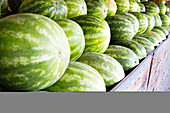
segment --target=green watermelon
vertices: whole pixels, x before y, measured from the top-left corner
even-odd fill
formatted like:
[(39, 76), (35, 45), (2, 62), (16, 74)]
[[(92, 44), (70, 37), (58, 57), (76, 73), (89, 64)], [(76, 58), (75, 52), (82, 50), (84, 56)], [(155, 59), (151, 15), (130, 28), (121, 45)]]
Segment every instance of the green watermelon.
[(144, 4), (140, 3), (138, 3), (138, 4), (140, 8), (140, 12), (145, 12), (145, 8)]
[(124, 12), (128, 12), (130, 7), (130, 3), (129, 0), (115, 0), (117, 7), (117, 11)]
[(103, 19), (105, 19), (107, 15), (107, 6), (104, 1), (105, 0), (85, 0), (87, 7), (87, 14), (89, 15), (93, 15), (99, 17)]
[(157, 42), (162, 42), (162, 37), (156, 32), (152, 31), (148, 31), (142, 34), (148, 34), (153, 36), (159, 41)]
[(8, 3), (10, 8), (13, 13), (17, 13), (20, 6), (23, 2), (25, 0), (8, 0)]
[(170, 26), (166, 27), (165, 28), (169, 33), (170, 31)]
[(155, 19), (153, 15), (153, 14), (146, 12), (144, 13), (148, 20), (148, 26), (146, 30), (147, 31), (149, 31), (153, 29), (155, 25)]
[(134, 31), (134, 35), (136, 35), (139, 29), (139, 21), (138, 20), (133, 14), (125, 12), (117, 12), (116, 15), (120, 15), (129, 20), (133, 25)]
[(167, 36), (169, 33), (167, 29), (164, 27), (156, 26), (153, 28), (156, 28), (160, 30)]
[(134, 0), (129, 0), (130, 5), (129, 10), (129, 12), (140, 12), (140, 7), (138, 3)]
[(5, 17), (7, 15), (8, 11), (8, 5), (6, 0), (1, 0), (0, 3), (0, 18)]
[(125, 76), (124, 70), (120, 63), (115, 59), (110, 56), (107, 56), (109, 55), (93, 52), (85, 52), (78, 60), (78, 62), (81, 62), (89, 65), (98, 71), (102, 76), (105, 82), (106, 87), (107, 86), (110, 86), (118, 82), (124, 78)]
[(154, 45), (151, 41), (144, 37), (138, 36), (134, 36), (132, 40), (137, 42), (141, 44), (146, 50), (154, 50)]
[(79, 62), (70, 62), (69, 65), (64, 74), (56, 83), (49, 87), (43, 90), (50, 92), (106, 92), (106, 89), (104, 81), (102, 77), (98, 71), (92, 67), (86, 64)]
[(67, 6), (65, 2), (63, 1), (65, 0), (44, 0), (46, 1), (42, 0), (24, 0), (24, 1), (21, 5), (18, 10), (19, 13), (31, 13), (40, 14), (48, 17), (52, 19), (58, 19), (67, 18)]
[(92, 15), (83, 15), (76, 17), (72, 18), (72, 20), (76, 22), (80, 25), (83, 30), (85, 39), (85, 48), (84, 52), (95, 52), (104, 53), (108, 47), (109, 46), (111, 34), (110, 33), (110, 28), (108, 24), (105, 20)]
[(153, 13), (151, 14), (155, 15), (159, 14), (160, 10), (157, 4), (151, 1), (146, 1), (148, 2), (143, 2), (141, 3), (145, 5), (145, 8), (146, 12)]
[(67, 16), (67, 18), (72, 18), (78, 16), (87, 14), (87, 8), (86, 4), (84, 0), (64, 0), (67, 6), (68, 11)]
[(115, 45), (120, 45), (126, 47), (130, 49), (138, 56), (139, 60), (144, 59), (142, 58), (146, 57), (147, 53), (146, 55), (146, 49), (140, 44), (136, 42), (131, 40), (132, 41), (126, 40), (118, 40), (120, 41), (115, 41), (110, 44)]
[(70, 57), (70, 49), (68, 40), (64, 32), (60, 26), (52, 20), (44, 16), (36, 14), (32, 14), (28, 13), (27, 14), (21, 13), (23, 14), (16, 14), (8, 16), (4, 18), (0, 19), (0, 54), (0, 85), (1, 85), (9, 89), (16, 90), (39, 90), (48, 87), (53, 84), (62, 76), (68, 65)]
[(130, 49), (126, 47), (118, 45), (110, 45), (106, 51), (105, 54), (106, 54), (116, 59), (123, 67), (125, 71), (127, 71), (133, 68), (139, 64), (139, 60), (136, 54)]
[(115, 0), (104, 0), (104, 1), (107, 6), (107, 16), (114, 16), (116, 14), (117, 10), (117, 6)]
[(160, 14), (165, 14), (166, 12), (166, 6), (162, 4), (158, 4), (158, 6), (160, 10)]
[(151, 41), (154, 45), (154, 46), (158, 46), (159, 44), (159, 42), (156, 37), (153, 36), (149, 34), (140, 34), (136, 36), (138, 36), (143, 37)]
[(165, 40), (166, 39), (166, 35), (162, 32), (164, 31), (159, 30), (161, 29), (154, 28), (151, 30), (157, 33), (161, 36), (162, 40)]
[(127, 19), (120, 15), (114, 15), (116, 16), (111, 16), (106, 18), (106, 20), (110, 27), (111, 33), (111, 41), (116, 40), (122, 40), (127, 39), (125, 40), (130, 40), (132, 39), (134, 35), (134, 31), (133, 24)]
[(131, 13), (135, 16), (136, 16), (137, 20), (138, 18), (139, 24), (139, 29), (137, 33), (137, 34), (141, 34), (145, 32), (147, 30), (148, 26), (148, 20), (146, 16), (144, 16), (146, 15), (141, 13), (135, 12)]
[(170, 12), (170, 6), (169, 8), (166, 4), (166, 12)]
[(70, 57), (70, 61), (77, 60), (82, 54), (84, 50), (85, 46), (85, 41), (83, 31), (81, 27), (75, 22), (71, 20), (67, 19), (59, 19), (54, 21), (57, 22), (64, 31), (68, 39), (70, 47), (70, 52), (71, 50)]
[(167, 12), (166, 14), (170, 19), (170, 12)]
[(153, 15), (155, 19), (155, 26), (162, 26), (162, 21), (159, 15)]
[(163, 28), (164, 27), (168, 27), (170, 24), (170, 18), (165, 14), (160, 14), (160, 16), (162, 23)]

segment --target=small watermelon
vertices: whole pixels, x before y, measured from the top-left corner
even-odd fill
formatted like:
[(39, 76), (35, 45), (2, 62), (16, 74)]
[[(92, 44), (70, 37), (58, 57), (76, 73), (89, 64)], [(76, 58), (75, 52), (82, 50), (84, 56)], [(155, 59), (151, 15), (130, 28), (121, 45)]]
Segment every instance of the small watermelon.
[(145, 12), (145, 8), (144, 4), (140, 3), (138, 3), (138, 4), (140, 8), (140, 12)]
[(166, 39), (166, 35), (162, 32), (164, 31), (159, 30), (161, 29), (154, 28), (151, 30), (157, 33), (161, 36), (162, 40), (165, 40)]
[(115, 1), (117, 5), (117, 11), (122, 12), (128, 12), (130, 7), (130, 5), (129, 0), (115, 0)]
[(154, 45), (154, 46), (158, 46), (159, 45), (159, 41), (156, 39), (157, 38), (149, 34), (140, 34), (136, 36), (138, 36), (143, 37), (151, 41)]
[(168, 27), (170, 24), (170, 18), (165, 14), (160, 14), (160, 16), (162, 23), (163, 28), (164, 27)]
[(153, 14), (154, 15), (156, 15), (160, 13), (160, 10), (157, 4), (151, 1), (145, 1), (147, 2), (143, 2), (141, 3), (145, 5), (146, 12), (149, 12)]
[(160, 14), (165, 14), (166, 12), (166, 6), (162, 4), (158, 4), (158, 6), (160, 10)]
[(162, 26), (162, 21), (159, 15), (153, 15), (155, 19), (155, 26)]
[(107, 8), (107, 16), (114, 16), (116, 14), (117, 10), (117, 6), (115, 0), (104, 0), (105, 4), (106, 2)]
[(148, 31), (142, 34), (148, 34), (153, 36), (159, 41), (157, 42), (162, 42), (162, 37), (156, 32), (152, 31)]
[(156, 26), (153, 28), (156, 28), (160, 30), (167, 36), (169, 33), (167, 29), (164, 27)]
[(146, 12), (144, 13), (148, 20), (148, 26), (146, 30), (147, 31), (149, 31), (153, 29), (155, 25), (155, 19), (153, 15), (153, 14)]

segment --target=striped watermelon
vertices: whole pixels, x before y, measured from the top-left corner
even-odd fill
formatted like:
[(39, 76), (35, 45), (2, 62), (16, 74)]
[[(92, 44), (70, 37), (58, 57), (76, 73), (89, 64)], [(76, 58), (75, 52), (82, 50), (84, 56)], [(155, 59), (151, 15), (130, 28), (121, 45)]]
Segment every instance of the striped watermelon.
[(160, 14), (165, 14), (166, 12), (166, 6), (162, 4), (158, 4), (158, 6), (160, 10)]
[(154, 45), (154, 46), (158, 46), (159, 45), (159, 41), (156, 39), (157, 38), (149, 34), (140, 34), (136, 36), (138, 36), (143, 37), (151, 41)]
[(162, 42), (162, 37), (156, 32), (152, 31), (148, 31), (142, 34), (148, 34), (153, 36), (159, 41), (157, 42)]
[(140, 3), (138, 3), (138, 4), (140, 8), (140, 12), (145, 12), (145, 8), (144, 4)]
[(129, 20), (133, 25), (134, 31), (134, 35), (136, 35), (139, 29), (139, 21), (138, 20), (133, 14), (125, 12), (119, 12), (115, 15), (120, 15)]
[(124, 78), (125, 76), (124, 70), (120, 63), (115, 59), (110, 56), (107, 56), (109, 55), (93, 52), (85, 52), (87, 53), (83, 53), (83, 54), (78, 60), (78, 62), (81, 62), (87, 64), (91, 66), (99, 72), (102, 76), (105, 82), (106, 87), (107, 86), (110, 86), (118, 82)]
[(130, 49), (126, 47), (118, 45), (110, 45), (106, 51), (105, 54), (106, 54), (116, 59), (123, 67), (125, 71), (127, 71), (131, 69), (139, 64), (139, 60), (136, 54)]
[(117, 5), (117, 11), (124, 12), (128, 12), (130, 7), (130, 5), (129, 0), (115, 0), (115, 1)]
[(166, 39), (166, 35), (162, 32), (164, 31), (159, 30), (161, 29), (154, 28), (151, 30), (157, 33), (161, 36), (162, 40), (165, 40)]
[(8, 0), (8, 3), (10, 8), (13, 13), (17, 13), (20, 6), (24, 0)]
[(0, 3), (0, 18), (5, 17), (7, 15), (8, 11), (8, 5), (6, 0), (1, 0)]
[(145, 6), (146, 12), (153, 13), (151, 14), (155, 15), (159, 14), (160, 10), (157, 4), (151, 1), (146, 1), (148, 2), (142, 2)]
[(170, 12), (170, 6), (169, 8), (166, 4), (166, 12)]
[(114, 16), (116, 14), (117, 10), (117, 6), (115, 0), (104, 0), (104, 1), (107, 6), (107, 16)]
[(108, 47), (110, 42), (110, 37), (111, 37), (109, 25), (107, 23), (104, 19), (101, 19), (95, 16), (91, 15), (83, 15), (81, 16), (80, 16), (72, 18), (72, 20), (76, 22), (80, 25), (83, 30), (85, 39), (85, 50), (83, 51), (88, 52), (95, 52), (104, 53)]
[(144, 13), (148, 20), (148, 26), (146, 30), (147, 31), (149, 31), (153, 29), (155, 25), (155, 19), (153, 15), (153, 14), (146, 12)]
[(147, 53), (146, 55), (146, 49), (140, 44), (136, 42), (131, 40), (132, 41), (126, 40), (118, 40), (120, 41), (115, 41), (110, 44), (116, 45), (120, 45), (126, 47), (130, 49), (138, 56), (139, 60), (144, 59), (142, 58), (146, 57)]
[(42, 0), (24, 0), (24, 1), (21, 5), (18, 10), (19, 13), (31, 13), (40, 14), (48, 17), (52, 19), (58, 19), (67, 18), (67, 7), (65, 2), (63, 1), (65, 0), (44, 0), (46, 1)]
[(60, 26), (50, 19), (44, 16), (36, 14), (28, 14), (21, 13), (23, 14), (16, 14), (0, 19), (0, 49), (0, 85), (8, 88), (14, 90), (37, 90), (45, 88), (53, 84), (62, 76), (68, 65), (70, 56), (70, 50), (69, 43), (66, 36), (64, 32)]
[(43, 90), (50, 92), (95, 92), (106, 92), (106, 89), (104, 81), (102, 77), (98, 71), (90, 66), (86, 64), (78, 62), (70, 62), (69, 65), (64, 74), (55, 84)]
[(153, 28), (156, 28), (160, 30), (167, 36), (169, 33), (167, 29), (164, 27), (156, 26)]
[(159, 15), (153, 15), (155, 19), (155, 26), (162, 26), (162, 21)]
[(170, 18), (165, 14), (160, 14), (160, 16), (162, 23), (163, 28), (164, 27), (168, 27), (170, 24)]
[(114, 15), (116, 16), (111, 16), (106, 18), (106, 20), (110, 27), (111, 31), (111, 41), (116, 40), (122, 40), (127, 39), (125, 40), (130, 40), (132, 39), (134, 35), (134, 31), (133, 24), (127, 19), (122, 16), (118, 15)]
[(134, 36), (132, 40), (137, 42), (141, 44), (146, 50), (154, 50), (154, 45), (151, 41), (144, 37), (140, 36)]
[(68, 11), (67, 16), (67, 18), (72, 18), (78, 16), (87, 14), (87, 8), (86, 4), (84, 0), (64, 0), (67, 6)]
[(93, 15), (99, 17), (103, 19), (105, 19), (107, 15), (107, 6), (104, 1), (105, 0), (85, 0), (87, 7), (87, 14), (89, 15)]
[(146, 16), (144, 16), (146, 15), (141, 13), (135, 12), (131, 13), (135, 16), (136, 16), (137, 20), (138, 18), (139, 24), (139, 29), (137, 33), (137, 34), (141, 34), (145, 32), (147, 30), (148, 26), (148, 20)]
[(67, 19), (59, 19), (54, 21), (57, 22), (64, 31), (68, 39), (70, 46), (70, 52), (71, 50), (70, 57), (70, 61), (77, 60), (82, 54), (84, 50), (85, 46), (85, 41), (83, 31), (81, 27), (75, 22), (71, 20)]
[(140, 7), (138, 3), (134, 0), (129, 0), (130, 5), (129, 10), (129, 12), (140, 12)]

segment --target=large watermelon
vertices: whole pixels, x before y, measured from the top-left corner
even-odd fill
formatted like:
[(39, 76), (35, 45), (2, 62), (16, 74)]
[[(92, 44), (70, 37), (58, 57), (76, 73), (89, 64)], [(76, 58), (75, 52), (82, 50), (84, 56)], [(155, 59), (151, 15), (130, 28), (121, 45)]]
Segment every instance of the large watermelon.
[(164, 27), (168, 27), (170, 24), (170, 18), (165, 14), (160, 14), (160, 16), (162, 23), (163, 28)]
[(138, 4), (140, 8), (140, 12), (145, 12), (145, 8), (144, 4), (140, 3), (138, 3)]
[(151, 1), (146, 1), (148, 2), (142, 2), (145, 6), (146, 12), (149, 12), (153, 14), (154, 15), (155, 15), (159, 14), (160, 10), (157, 4)]
[(106, 89), (104, 81), (102, 77), (98, 71), (90, 66), (86, 64), (78, 62), (70, 62), (69, 65), (64, 74), (55, 84), (43, 90), (50, 92), (106, 92)]
[(158, 6), (160, 10), (160, 14), (165, 14), (166, 12), (166, 6), (162, 4), (158, 4)]
[(93, 52), (85, 52), (87, 53), (83, 53), (83, 54), (78, 60), (78, 62), (81, 62), (89, 65), (96, 69), (102, 76), (105, 82), (105, 85), (108, 86), (112, 85), (118, 82), (124, 78), (125, 76), (124, 70), (120, 63), (115, 59), (110, 56), (107, 56), (109, 55)]
[(83, 51), (88, 52), (95, 52), (104, 53), (108, 47), (110, 42), (110, 36), (111, 38), (110, 30), (109, 26), (105, 20), (92, 15), (83, 15), (81, 16), (80, 16), (72, 18), (72, 20), (76, 22), (80, 25), (83, 30), (85, 39), (85, 50)]
[(148, 26), (146, 30), (147, 31), (149, 31), (153, 29), (155, 25), (155, 19), (153, 15), (154, 14), (148, 13), (150, 12), (146, 12), (144, 13), (148, 20)]
[(162, 42), (162, 37), (156, 32), (152, 31), (148, 31), (142, 34), (148, 34), (153, 36), (159, 41), (157, 42)]
[(132, 41), (126, 40), (118, 40), (120, 41), (115, 41), (110, 44), (116, 45), (120, 45), (126, 47), (130, 49), (138, 56), (139, 60), (144, 59), (142, 58), (146, 57), (147, 53), (146, 55), (146, 49), (140, 44), (136, 42), (131, 40)]
[(137, 34), (141, 34), (145, 32), (147, 30), (148, 26), (148, 20), (146, 16), (144, 16), (146, 15), (141, 13), (135, 12), (131, 13), (135, 16), (136, 16), (137, 20), (138, 18), (139, 24), (139, 29), (137, 33)]
[(103, 19), (105, 19), (107, 15), (107, 6), (105, 2), (103, 1), (105, 0), (85, 0), (87, 7), (87, 14), (90, 15), (94, 15), (99, 17)]
[(157, 38), (149, 34), (140, 34), (136, 36), (138, 36), (143, 37), (151, 41), (154, 45), (154, 46), (158, 46), (159, 45), (159, 41), (156, 39)]
[(129, 0), (130, 5), (129, 10), (129, 12), (140, 12), (140, 7), (138, 3), (134, 0)]
[(162, 40), (165, 40), (166, 38), (166, 34), (165, 36), (164, 32), (159, 29), (155, 28), (154, 28), (151, 30), (157, 33), (161, 36)]
[(144, 37), (140, 36), (134, 36), (132, 40), (137, 42), (141, 44), (146, 50), (154, 50), (154, 45), (151, 41)]
[(138, 20), (133, 14), (125, 12), (117, 12), (116, 15), (120, 15), (129, 20), (133, 25), (134, 31), (134, 35), (136, 35), (139, 29), (139, 21)]
[(114, 16), (110, 16), (106, 18), (106, 20), (110, 27), (111, 31), (111, 41), (116, 40), (122, 40), (127, 39), (125, 40), (130, 40), (132, 39), (134, 35), (134, 31), (133, 24), (127, 19), (120, 15), (116, 15)]
[(13, 13), (17, 13), (20, 6), (24, 0), (8, 0), (8, 3), (10, 8)]
[(53, 84), (62, 76), (68, 65), (70, 56), (70, 49), (68, 40), (64, 32), (60, 26), (56, 23), (50, 19), (44, 16), (35, 14), (28, 14), (21, 13), (23, 14), (17, 14), (13, 15), (0, 19), (0, 54), (0, 85), (8, 88), (14, 90), (37, 90), (45, 88)]
[(107, 6), (107, 16), (114, 16), (116, 14), (117, 10), (117, 6), (115, 0), (104, 0)]
[(156, 26), (153, 28), (156, 28), (160, 30), (167, 36), (169, 33), (167, 29), (164, 27)]
[(75, 17), (80, 15), (84, 15), (87, 14), (87, 8), (86, 4), (84, 0), (64, 0), (67, 6), (68, 11), (67, 16), (67, 18), (70, 18)]
[(65, 0), (44, 0), (46, 1), (42, 0), (24, 0), (24, 1), (21, 5), (18, 10), (19, 13), (31, 13), (40, 14), (48, 17), (52, 19), (58, 19), (67, 18), (67, 7), (65, 2), (63, 1)]
[(67, 19), (59, 19), (54, 21), (56, 22), (61, 26), (65, 33), (68, 39), (70, 46), (70, 52), (71, 50), (70, 57), (70, 61), (77, 60), (82, 54), (84, 50), (85, 46), (85, 41), (83, 31), (81, 27), (75, 22), (71, 20)]
[(7, 15), (8, 11), (8, 5), (6, 0), (1, 0), (0, 3), (0, 18), (3, 17), (5, 17)]
[(124, 12), (128, 12), (130, 7), (130, 5), (129, 0), (115, 0), (115, 1), (117, 5), (117, 11)]
[(158, 15), (153, 15), (155, 19), (155, 26), (162, 26), (162, 22), (160, 16)]
[(130, 49), (126, 47), (118, 45), (110, 45), (106, 51), (105, 54), (106, 54), (116, 59), (123, 67), (125, 71), (127, 71), (131, 69), (139, 64), (139, 60), (136, 54)]

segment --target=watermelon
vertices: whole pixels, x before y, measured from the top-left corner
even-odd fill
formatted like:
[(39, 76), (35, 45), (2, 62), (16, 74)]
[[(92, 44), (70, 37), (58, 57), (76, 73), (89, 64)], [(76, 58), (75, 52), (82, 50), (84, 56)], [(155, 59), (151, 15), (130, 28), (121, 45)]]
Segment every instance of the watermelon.
[(118, 40), (120, 41), (115, 41), (110, 44), (115, 45), (120, 45), (126, 47), (130, 49), (138, 56), (139, 60), (144, 59), (142, 58), (146, 57), (147, 53), (146, 55), (146, 49), (140, 44), (136, 42), (131, 40), (132, 41), (126, 40)]
[(87, 14), (87, 6), (84, 0), (64, 0), (67, 6), (68, 11), (67, 16), (67, 18), (72, 18), (78, 16)]
[(63, 75), (56, 83), (49, 87), (43, 90), (50, 92), (106, 92), (105, 82), (104, 82), (103, 78), (99, 72), (97, 70), (90, 66), (84, 63), (78, 62), (70, 62), (68, 67)]
[(151, 41), (144, 37), (138, 36), (134, 36), (132, 40), (133, 41), (135, 41), (139, 43), (147, 50), (154, 50), (154, 45)]
[(115, 0), (104, 0), (104, 1), (107, 6), (107, 16), (114, 16), (116, 14), (117, 10), (117, 6)]
[(155, 19), (153, 15), (153, 14), (146, 12), (144, 13), (148, 20), (148, 26), (146, 30), (147, 31), (149, 31), (153, 29), (155, 25)]
[(129, 0), (130, 5), (129, 10), (129, 12), (140, 12), (140, 7), (136, 1), (134, 0)]
[(140, 8), (140, 12), (145, 12), (145, 8), (144, 4), (140, 3), (138, 3), (138, 4)]
[(17, 13), (20, 6), (23, 2), (25, 0), (8, 0), (8, 3), (10, 8), (13, 13)]
[(167, 12), (166, 14), (170, 19), (170, 12)]
[(156, 26), (153, 28), (156, 28), (160, 30), (167, 36), (169, 33), (167, 29), (164, 27)]
[(139, 64), (139, 60), (136, 54), (130, 49), (126, 47), (118, 45), (110, 45), (106, 51), (105, 54), (106, 54), (116, 59), (123, 67), (125, 71), (127, 71), (133, 68)]
[(170, 7), (166, 6), (166, 12), (170, 12)]
[(110, 86), (118, 82), (124, 78), (125, 76), (124, 70), (120, 63), (115, 59), (110, 56), (109, 56), (105, 54), (93, 52), (85, 52), (78, 60), (78, 62), (81, 62), (89, 65), (98, 71), (102, 76), (105, 82), (105, 83), (106, 86)]
[(68, 65), (70, 57), (70, 49), (68, 40), (64, 32), (60, 26), (52, 20), (44, 16), (36, 14), (23, 13), (21, 14), (16, 14), (5, 17), (0, 20), (0, 50), (0, 85), (1, 85), (9, 89), (16, 90), (39, 90), (48, 87), (53, 84), (62, 76), (66, 69)]
[(170, 25), (169, 27), (165, 27), (165, 28), (169, 33), (170, 31)]
[(156, 37), (153, 36), (149, 34), (140, 34), (136, 36), (138, 36), (143, 37), (151, 41), (154, 45), (154, 46), (158, 46), (159, 44), (159, 42)]
[(149, 12), (153, 14), (154, 15), (155, 15), (159, 14), (160, 10), (157, 4), (151, 1), (146, 1), (148, 2), (142, 2), (145, 6), (146, 13), (147, 12)]
[(159, 15), (153, 15), (155, 19), (155, 26), (162, 26), (162, 21)]
[(85, 41), (83, 31), (81, 27), (75, 22), (69, 19), (58, 19), (54, 21), (57, 22), (64, 31), (68, 39), (70, 47), (70, 61), (77, 60), (82, 54), (84, 50), (85, 46)]
[(160, 14), (160, 16), (162, 23), (163, 28), (164, 27), (168, 27), (170, 24), (170, 18), (165, 14)]
[(144, 16), (146, 15), (141, 13), (135, 12), (131, 13), (135, 16), (136, 16), (137, 20), (138, 18), (139, 24), (139, 29), (137, 33), (137, 34), (141, 34), (145, 32), (147, 30), (148, 26), (148, 20), (146, 16)]
[(0, 18), (5, 17), (7, 15), (8, 11), (8, 5), (6, 0), (1, 0), (0, 3)]
[(116, 40), (122, 40), (127, 39), (125, 40), (130, 40), (132, 39), (134, 35), (134, 31), (133, 24), (127, 19), (120, 15), (114, 15), (116, 16), (111, 16), (106, 18), (106, 20), (110, 27), (111, 33), (111, 41)]
[(24, 0), (24, 1), (21, 5), (18, 10), (19, 13), (31, 13), (40, 14), (48, 17), (52, 19), (58, 19), (67, 18), (67, 6), (65, 2), (63, 1), (65, 0), (44, 0), (46, 1), (42, 0)]
[(166, 12), (166, 6), (162, 4), (158, 4), (158, 6), (160, 10), (160, 14), (165, 14)]
[(166, 35), (162, 32), (164, 31), (159, 30), (161, 29), (154, 28), (151, 30), (157, 33), (161, 36), (162, 40), (165, 40), (166, 39)]
[(117, 7), (117, 11), (124, 12), (128, 12), (130, 7), (130, 3), (129, 0), (115, 0)]
[(104, 1), (105, 0), (85, 0), (87, 7), (87, 14), (90, 15), (94, 15), (99, 17), (103, 19), (105, 19), (107, 15), (107, 6)]
[(139, 3), (140, 1), (141, 0), (137, 0), (135, 1)]
[(84, 52), (95, 52), (104, 53), (108, 47), (109, 46), (111, 34), (110, 33), (110, 28), (108, 24), (105, 20), (92, 15), (83, 15), (76, 17), (72, 18), (72, 20), (76, 22), (80, 25), (83, 30), (85, 39), (85, 48)]
[(162, 37), (156, 32), (152, 31), (148, 31), (142, 34), (148, 34), (153, 36), (159, 41), (157, 42), (162, 42)]
[(134, 35), (136, 35), (139, 29), (139, 21), (138, 20), (133, 14), (125, 12), (117, 12), (116, 15), (120, 15), (129, 20), (133, 25), (134, 31)]

